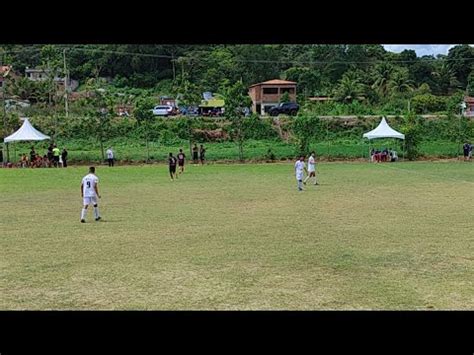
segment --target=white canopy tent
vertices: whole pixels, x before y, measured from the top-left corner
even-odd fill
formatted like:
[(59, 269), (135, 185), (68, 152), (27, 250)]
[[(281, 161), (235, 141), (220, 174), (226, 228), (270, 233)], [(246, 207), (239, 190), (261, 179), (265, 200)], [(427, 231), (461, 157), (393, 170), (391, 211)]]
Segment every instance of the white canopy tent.
[[(24, 121), (21, 127), (15, 132), (9, 136), (4, 139), (4, 148), (6, 148), (7, 144), (12, 142), (21, 141), (39, 141), (43, 140), (50, 139), (50, 137), (42, 133), (33, 127), (31, 123), (29, 122), (28, 118), (22, 118)], [(5, 163), (9, 159), (8, 154), (4, 154), (3, 158)]]
[(384, 116), (378, 126), (374, 129), (364, 134), (363, 135), (364, 138), (368, 138), (369, 140), (377, 138), (392, 138), (405, 139), (405, 135), (391, 128), (386, 121), (385, 117)]
[[(382, 117), (382, 119), (378, 126), (374, 129), (364, 134), (363, 133), (363, 138), (366, 138), (370, 140), (378, 138), (393, 138), (405, 140), (405, 135), (391, 128), (386, 121), (385, 117)], [(404, 148), (403, 150), (403, 156), (404, 154)], [(370, 152), (370, 147), (369, 150)]]
[(7, 143), (17, 141), (33, 141), (50, 139), (50, 137), (42, 133), (33, 127), (29, 121), (28, 118), (24, 118), (24, 121), (21, 127), (15, 132), (9, 136), (4, 139), (4, 143)]

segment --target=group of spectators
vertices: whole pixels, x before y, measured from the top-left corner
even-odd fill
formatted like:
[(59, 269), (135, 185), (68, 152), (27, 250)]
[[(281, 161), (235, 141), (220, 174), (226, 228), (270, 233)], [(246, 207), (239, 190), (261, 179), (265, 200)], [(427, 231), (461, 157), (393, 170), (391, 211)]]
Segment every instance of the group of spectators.
[(194, 164), (198, 164), (200, 160), (201, 164), (204, 164), (205, 158), (205, 154), (206, 150), (201, 143), (199, 149), (195, 143), (193, 149), (192, 147), (193, 158), (193, 162)]
[(398, 156), (396, 151), (391, 149), (392, 148), (386, 148), (383, 150), (381, 150), (373, 148), (371, 151), (371, 161), (374, 162), (394, 162), (398, 160)]
[(34, 147), (31, 148), (29, 155), (25, 153), (20, 154), (20, 160), (17, 164), (17, 167), (25, 168), (29, 167), (34, 168), (38, 168), (63, 167), (67, 167), (67, 161), (68, 153), (66, 148), (63, 148), (62, 152), (55, 144), (49, 146), (46, 153), (42, 156), (35, 151)]

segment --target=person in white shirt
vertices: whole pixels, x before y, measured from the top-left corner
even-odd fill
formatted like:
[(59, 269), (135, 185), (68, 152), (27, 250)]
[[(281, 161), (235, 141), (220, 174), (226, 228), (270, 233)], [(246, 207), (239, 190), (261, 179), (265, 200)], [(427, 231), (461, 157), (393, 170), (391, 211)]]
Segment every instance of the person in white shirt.
[(315, 152), (313, 151), (310, 156), (308, 160), (308, 171), (309, 175), (306, 178), (303, 183), (306, 185), (306, 183), (310, 178), (314, 178), (314, 185), (319, 185), (316, 178), (315, 171), (315, 164), (316, 166), (315, 157)]
[(393, 162), (397, 161), (398, 160), (398, 156), (396, 151), (394, 150), (390, 150), (390, 161)]
[(81, 212), (81, 223), (85, 223), (85, 218), (87, 213), (87, 209), (90, 204), (92, 204), (94, 208), (94, 212), (95, 220), (98, 221), (101, 219), (98, 208), (97, 198), (101, 198), (98, 189), (98, 184), (99, 180), (95, 173), (95, 167), (89, 167), (89, 174), (85, 176), (82, 180), (81, 185), (81, 196), (83, 199), (83, 208)]
[(306, 171), (307, 173), (306, 167), (304, 161), (304, 156), (300, 156), (299, 160), (297, 160), (294, 167), (295, 167), (295, 174), (297, 182), (298, 190), (301, 191), (303, 190), (303, 186), (302, 186), (304, 171)]
[(108, 160), (109, 167), (113, 167), (114, 165), (114, 153), (111, 147), (109, 147), (106, 152), (107, 156), (107, 160)]

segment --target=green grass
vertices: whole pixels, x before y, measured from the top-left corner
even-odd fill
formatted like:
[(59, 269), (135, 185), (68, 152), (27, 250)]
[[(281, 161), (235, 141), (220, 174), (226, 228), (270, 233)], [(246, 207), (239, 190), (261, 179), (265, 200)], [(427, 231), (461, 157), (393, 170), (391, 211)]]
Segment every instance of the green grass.
[(166, 167), (161, 165), (107, 168), (98, 168), (102, 196), (100, 206), (104, 221), (95, 223), (89, 211), (87, 224), (79, 224), (81, 204), (79, 185), (86, 168), (50, 169), (0, 169), (0, 231), (0, 309), (342, 309), (472, 309), (474, 305), (474, 226), (472, 218), (472, 203), (474, 196), (473, 164), (460, 162), (408, 163), (390, 164), (344, 163), (322, 163), (319, 167), (321, 186), (308, 186), (304, 192), (297, 192), (291, 164), (227, 165), (188, 166), (184, 176), (174, 182), (169, 181)]

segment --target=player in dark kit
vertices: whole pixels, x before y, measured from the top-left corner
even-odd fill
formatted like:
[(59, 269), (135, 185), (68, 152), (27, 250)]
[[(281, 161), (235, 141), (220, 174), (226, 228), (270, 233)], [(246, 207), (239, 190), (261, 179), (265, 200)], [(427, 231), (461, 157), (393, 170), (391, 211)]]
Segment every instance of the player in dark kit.
[(196, 164), (198, 163), (198, 148), (196, 144), (195, 143), (193, 149), (192, 147), (193, 159), (193, 163)]
[(169, 165), (169, 171), (171, 179), (171, 181), (174, 181), (174, 178), (178, 178), (176, 174), (176, 169), (177, 161), (176, 157), (174, 157), (172, 153), (169, 153), (169, 157), (168, 161)]
[(180, 169), (179, 173), (182, 174), (184, 171), (185, 155), (182, 150), (183, 149), (179, 149), (179, 152), (177, 156), (179, 169)]

